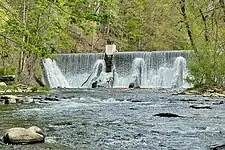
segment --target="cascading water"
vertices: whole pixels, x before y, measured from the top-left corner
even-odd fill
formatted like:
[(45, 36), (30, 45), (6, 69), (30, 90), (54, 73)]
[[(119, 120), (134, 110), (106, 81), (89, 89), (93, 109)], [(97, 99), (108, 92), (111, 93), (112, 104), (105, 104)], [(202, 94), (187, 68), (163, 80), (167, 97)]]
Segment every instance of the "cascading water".
[[(116, 53), (114, 57), (114, 59), (116, 71), (118, 75), (118, 82), (116, 82), (115, 87), (128, 87), (130, 83), (134, 82), (132, 76), (134, 72), (133, 70), (137, 70), (137, 64), (142, 64), (143, 68), (139, 70), (144, 70), (141, 74), (141, 83), (140, 87), (145, 88), (173, 88), (188, 87), (188, 85), (184, 80), (187, 75), (186, 62), (185, 58), (184, 58), (187, 53), (186, 51), (158, 51), (156, 52), (139, 52), (129, 53), (125, 52), (121, 53)], [(183, 68), (183, 72), (178, 70), (182, 70), (178, 68)]]
[(144, 83), (146, 79), (146, 67), (145, 62), (143, 58), (135, 58), (132, 65), (132, 77), (133, 77), (135, 81), (133, 82), (136, 82), (136, 86), (140, 86), (145, 84)]
[(178, 57), (174, 62), (174, 72), (172, 84), (172, 87), (176, 87), (174, 88), (182, 86), (184, 82), (184, 78), (186, 63), (186, 59), (182, 57)]
[(52, 60), (48, 58), (42, 61), (44, 67), (45, 77), (45, 83), (46, 83), (50, 84), (48, 86), (51, 88), (61, 87), (64, 88), (64, 87), (68, 88), (70, 87), (65, 77), (62, 73), (57, 64), (55, 60)]
[[(62, 86), (56, 85), (62, 87), (83, 88), (88, 88), (93, 87), (93, 83), (96, 83), (97, 87), (105, 87), (124, 88), (128, 88), (132, 82), (136, 87), (147, 88), (175, 88), (186, 87), (190, 86), (185, 82), (186, 75), (187, 77), (186, 61), (185, 57), (187, 53), (186, 51), (158, 51), (154, 52), (119, 52), (114, 54), (113, 59), (113, 69), (111, 73), (106, 73), (106, 65), (104, 59), (104, 53), (74, 54), (62, 54), (57, 56), (55, 65), (59, 67), (63, 76), (61, 80), (67, 79), (68, 85), (63, 84)], [(52, 74), (48, 76), (54, 76), (54, 72), (51, 72)], [(51, 84), (52, 80), (47, 80)], [(49, 67), (45, 66), (46, 70)]]
[(104, 75), (101, 74), (104, 74), (106, 70), (106, 68), (105, 61), (101, 59), (97, 59), (95, 64), (91, 73), (87, 79), (81, 86), (82, 87), (90, 87), (90, 84), (91, 86), (94, 82), (98, 82), (98, 81), (102, 79), (100, 78)]
[(152, 87), (157, 87), (172, 88), (189, 87), (188, 83), (185, 80), (188, 74), (186, 66), (186, 60), (184, 57), (178, 56), (174, 61), (173, 65), (171, 66), (167, 64), (164, 64), (159, 67), (160, 68), (155, 70), (153, 69), (152, 69), (150, 74), (153, 76), (147, 78), (150, 80), (149, 85), (152, 85)]
[(134, 60), (133, 60), (130, 72), (126, 77), (118, 77), (118, 73), (116, 77), (117, 78), (116, 81), (117, 81), (114, 85), (117, 87), (128, 87), (127, 84), (132, 83), (134, 87), (140, 87), (141, 85), (145, 85), (146, 75), (146, 67), (145, 62), (143, 58), (134, 58)]
[(82, 85), (92, 73), (95, 66), (98, 59), (102, 59), (104, 58), (104, 54), (102, 53), (91, 53), (85, 54), (81, 53), (83, 54), (60, 54), (56, 59), (56, 61), (60, 69), (68, 81), (69, 85), (73, 88), (80, 88), (80, 87), (84, 88), (91, 87), (90, 85), (86, 84), (82, 86)]

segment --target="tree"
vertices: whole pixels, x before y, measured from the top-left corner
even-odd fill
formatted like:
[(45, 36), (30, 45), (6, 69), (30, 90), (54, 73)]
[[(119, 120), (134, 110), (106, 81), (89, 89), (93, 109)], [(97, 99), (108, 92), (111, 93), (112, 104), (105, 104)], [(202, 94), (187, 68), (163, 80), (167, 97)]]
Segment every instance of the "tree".
[[(39, 58), (43, 58), (50, 57), (51, 54), (56, 54), (58, 50), (61, 45), (60, 37), (66, 30), (68, 19), (65, 14), (59, 11), (58, 6), (64, 5), (61, 1), (54, 2), (56, 1), (43, 0), (37, 1), (19, 0), (15, 2), (4, 3), (1, 8), (10, 16), (6, 23), (4, 28), (1, 33), (6, 39), (10, 39), (11, 40), (4, 43), (11, 49), (17, 53), (21, 53), (20, 54), (17, 71), (19, 76), (25, 76), (21, 73), (27, 72), (32, 78), (35, 69), (35, 65)], [(10, 5), (10, 9), (6, 6), (6, 5)]]
[(184, 0), (180, 0), (180, 6), (181, 10), (184, 20), (191, 44), (194, 51), (190, 58), (190, 62), (188, 65), (190, 72), (188, 79), (188, 81), (192, 83), (196, 86), (213, 85), (219, 85), (224, 84), (225, 69), (222, 66), (225, 64), (224, 39), (225, 34), (224, 29), (225, 25), (224, 18), (224, 4), (220, 1), (198, 1)]

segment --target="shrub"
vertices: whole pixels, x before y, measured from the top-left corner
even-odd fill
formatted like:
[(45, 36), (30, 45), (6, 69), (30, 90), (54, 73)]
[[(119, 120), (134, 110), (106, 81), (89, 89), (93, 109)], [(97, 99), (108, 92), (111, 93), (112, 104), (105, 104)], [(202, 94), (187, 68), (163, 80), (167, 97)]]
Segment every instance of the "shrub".
[(224, 52), (221, 50), (212, 50), (208, 48), (207, 48), (203, 50), (198, 50), (198, 52), (196, 53), (192, 52), (189, 57), (189, 62), (188, 62), (187, 66), (189, 70), (189, 74), (187, 78), (187, 81), (190, 83), (194, 85), (194, 87), (210, 86), (215, 85), (219, 85), (224, 84), (225, 80), (225, 52)]

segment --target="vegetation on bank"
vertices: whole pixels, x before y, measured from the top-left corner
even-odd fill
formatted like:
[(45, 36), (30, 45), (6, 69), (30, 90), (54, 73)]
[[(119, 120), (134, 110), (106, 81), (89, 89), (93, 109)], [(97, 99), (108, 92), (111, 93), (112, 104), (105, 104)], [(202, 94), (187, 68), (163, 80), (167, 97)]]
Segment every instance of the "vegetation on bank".
[(104, 51), (104, 46), (108, 43), (115, 43), (120, 51), (127, 51), (133, 50), (137, 51), (168, 50), (188, 50), (192, 49), (194, 53), (190, 55), (188, 67), (191, 75), (186, 79), (196, 87), (216, 85), (223, 85), (225, 72), (224, 66), (225, 62), (224, 44), (225, 10), (225, 4), (223, 0), (206, 1), (202, 0), (197, 1), (189, 0), (127, 0), (123, 1), (117, 0), (112, 1), (108, 0), (58, 0), (0, 0), (0, 75), (16, 75), (16, 80), (20, 83), (31, 85), (36, 85), (40, 79), (40, 67), (39, 63), (42, 58), (51, 57), (55, 54), (63, 52), (67, 53), (74, 52), (100, 52)]
[(0, 94), (4, 93), (4, 94), (8, 93), (9, 94), (14, 94), (21, 93), (19, 94), (23, 93), (25, 94), (32, 93), (39, 93), (50, 92), (50, 89), (48, 87), (44, 86), (40, 86), (36, 85), (38, 86), (31, 85), (33, 86), (19, 84), (15, 82), (11, 83), (7, 82), (7, 86), (0, 86)]
[(218, 0), (220, 1), (211, 1), (199, 3), (197, 2), (187, 3), (185, 6), (185, 0), (183, 0), (183, 6), (190, 9), (186, 15), (184, 10), (183, 13), (183, 17), (187, 16), (186, 22), (187, 26), (193, 26), (193, 28), (187, 28), (188, 33), (191, 44), (194, 51), (192, 55), (190, 55), (190, 60), (188, 64), (188, 68), (190, 72), (190, 76), (186, 80), (193, 84), (195, 88), (202, 88), (202, 90), (212, 87), (219, 87), (223, 90), (225, 78), (225, 68), (223, 67), (225, 64), (225, 47), (224, 38), (225, 34), (224, 30), (225, 24), (225, 6), (224, 1)]

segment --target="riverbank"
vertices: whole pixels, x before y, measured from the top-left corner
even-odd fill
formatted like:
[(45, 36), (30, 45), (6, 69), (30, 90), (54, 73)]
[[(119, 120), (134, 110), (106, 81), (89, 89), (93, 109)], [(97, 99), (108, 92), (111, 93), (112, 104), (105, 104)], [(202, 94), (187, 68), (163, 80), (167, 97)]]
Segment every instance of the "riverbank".
[(3, 104), (10, 104), (25, 103), (30, 101), (27, 98), (28, 96), (44, 94), (50, 93), (53, 91), (46, 87), (36, 86), (30, 86), (19, 84), (11, 84), (13, 85), (8, 85), (0, 86), (0, 105)]
[(20, 94), (25, 93), (23, 94), (27, 93), (40, 92), (49, 92), (50, 90), (51, 89), (47, 87), (37, 86), (32, 86), (20, 84), (3, 85), (3, 82), (0, 83), (2, 83), (2, 87), (0, 84), (0, 94), (15, 94), (13, 93), (17, 94), (16, 93)]
[(183, 89), (185, 90), (179, 90), (173, 93), (175, 95), (200, 95), (204, 97), (220, 98), (225, 98), (225, 86), (212, 86), (208, 87), (194, 88)]

